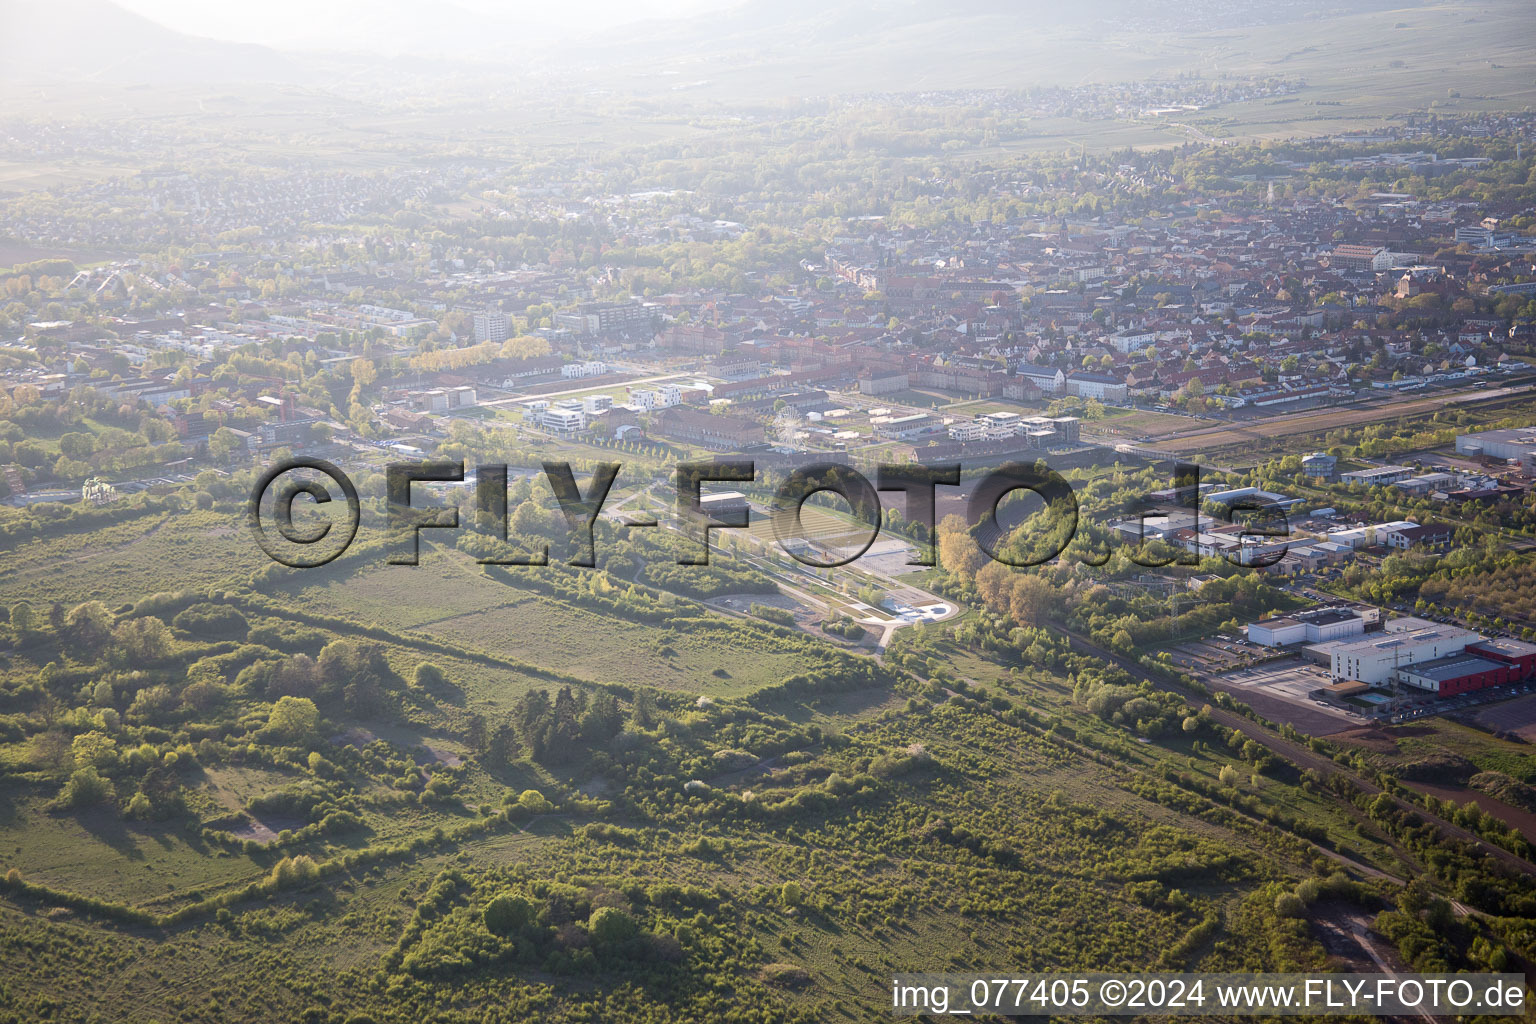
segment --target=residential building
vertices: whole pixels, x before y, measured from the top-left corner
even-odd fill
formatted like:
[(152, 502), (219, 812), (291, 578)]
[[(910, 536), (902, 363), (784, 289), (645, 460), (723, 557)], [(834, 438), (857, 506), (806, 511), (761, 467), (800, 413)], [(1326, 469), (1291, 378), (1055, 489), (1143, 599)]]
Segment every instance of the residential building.
[(1067, 394), (1114, 404), (1123, 403), (1127, 397), (1127, 385), (1122, 381), (1107, 375), (1082, 372), (1076, 372), (1064, 378)]
[(1027, 364), (1020, 364), (1015, 367), (1015, 375), (1028, 381), (1047, 394), (1064, 393), (1066, 377), (1061, 369)]
[(874, 372), (859, 377), (858, 384), (860, 393), (868, 395), (885, 395), (907, 390), (909, 383), (909, 378), (906, 373), (884, 372)]
[(650, 338), (655, 329), (655, 313), (653, 309), (639, 303), (589, 303), (580, 305), (574, 312), (556, 313), (555, 326), (585, 337), (596, 337), (625, 334)]
[(726, 414), (719, 414), (679, 406), (666, 409), (656, 420), (656, 432), (671, 439), (719, 450), (727, 450), (766, 443), (766, 435), (763, 426), (756, 421)]
[(610, 371), (607, 363), (600, 361), (588, 361), (586, 362), (576, 362), (564, 364), (561, 368), (562, 377), (566, 379), (577, 379), (605, 375)]
[(1384, 247), (1352, 244), (1336, 244), (1330, 255), (1330, 266), (1339, 269), (1362, 272), (1368, 272), (1373, 270), (1379, 254), (1385, 251)]
[(490, 342), (504, 342), (510, 338), (510, 323), (508, 317), (499, 311), (489, 310), (474, 314), (473, 323), (474, 338), (477, 343)]
[(1385, 539), (1388, 547), (1397, 550), (1412, 550), (1445, 551), (1450, 548), (1453, 537), (1453, 529), (1447, 524), (1429, 524), (1408, 527), (1387, 532)]
[(1153, 332), (1127, 329), (1111, 335), (1106, 339), (1112, 347), (1122, 354), (1127, 354), (1140, 351), (1153, 345), (1156, 336)]

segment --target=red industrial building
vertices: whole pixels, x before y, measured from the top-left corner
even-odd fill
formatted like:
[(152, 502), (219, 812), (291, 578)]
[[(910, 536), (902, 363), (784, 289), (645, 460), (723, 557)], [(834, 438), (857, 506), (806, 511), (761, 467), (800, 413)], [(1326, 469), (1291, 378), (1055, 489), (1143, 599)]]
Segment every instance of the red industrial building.
[(1510, 666), (1515, 671), (1511, 681), (1523, 681), (1536, 677), (1536, 645), (1518, 640), (1495, 638), (1468, 645), (1467, 652)]
[(1424, 662), (1398, 670), (1398, 678), (1404, 684), (1440, 696), (1450, 696), (1505, 684), (1519, 679), (1514, 666), (1472, 653), (1468, 653), (1456, 654)]

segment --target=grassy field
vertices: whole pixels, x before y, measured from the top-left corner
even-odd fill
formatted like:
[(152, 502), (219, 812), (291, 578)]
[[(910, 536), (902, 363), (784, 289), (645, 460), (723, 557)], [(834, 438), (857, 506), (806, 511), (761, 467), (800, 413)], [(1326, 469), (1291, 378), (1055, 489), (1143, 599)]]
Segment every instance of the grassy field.
[(1082, 432), (1086, 437), (1113, 440), (1146, 436), (1154, 441), (1162, 436), (1181, 432), (1198, 426), (1201, 421), (1182, 415), (1141, 410), (1132, 410), (1097, 421), (1085, 421), (1082, 425)]
[[(228, 668), (218, 726), (183, 708), (156, 727), (128, 708), (122, 744), (183, 751), (173, 770), (186, 804), (167, 818), (133, 819), (118, 805), (61, 809), (59, 775), (41, 764), (42, 720), (8, 713), (49, 660), (92, 695), (97, 678), (140, 686), (125, 665), (95, 662), (44, 634), (13, 653), (0, 682), (0, 771), (0, 876), (15, 866), (30, 887), (0, 896), (0, 981), (23, 1019), (298, 1020), (307, 1010), (458, 1022), (537, 1012), (544, 1020), (645, 1019), (611, 1012), (611, 994), (623, 990), (625, 1012), (733, 1022), (709, 1008), (719, 983), (773, 1018), (792, 1022), (868, 1020), (871, 976), (1008, 963), (1054, 969), (1150, 965), (1218, 970), (1269, 962), (1278, 942), (1297, 963), (1322, 965), (1321, 946), (1273, 913), (1277, 893), (1339, 862), (1403, 877), (1418, 869), (1357, 809), (1280, 764), (1258, 771), (1214, 730), (1176, 730), (1150, 741), (1084, 707), (1066, 674), (955, 639), (964, 621), (903, 632), (897, 655), (904, 665), (940, 665), (954, 682), (940, 684), (765, 626), (700, 613), (679, 626), (599, 612), (521, 576), (484, 574), (463, 552), (428, 542), (419, 567), (386, 566), (376, 550), (314, 572), (252, 577), (251, 540), (212, 510), (123, 524), (94, 536), (25, 542), (7, 560), (0, 603), (49, 594), (62, 601), (187, 585), (227, 589), (249, 624), (247, 643), (208, 643), (179, 631), (152, 678), (178, 679), (194, 659), (317, 658), (338, 641), (376, 647), (386, 669), (385, 699), (371, 712), (328, 711), (327, 727), (304, 746), (275, 745), (258, 730), (271, 704)], [(625, 698), (620, 732), (574, 756), (492, 758), (472, 730), (518, 722), (527, 693), (568, 683), (589, 697), (614, 684), (659, 695), (655, 719), (641, 721), (636, 697)], [(492, 895), (528, 892), (541, 914), (539, 930), (501, 946), (481, 922)], [(598, 907), (621, 908), (650, 939), (622, 955), (593, 942), (587, 924)], [(310, 857), (325, 870), (312, 883), (275, 883), (285, 857)], [(356, 816), (349, 825), (317, 829), (304, 793)], [(134, 925), (68, 902), (80, 893), (157, 923)], [(810, 505), (806, 523), (821, 536), (846, 532), (845, 516)], [(220, 556), (172, 578), (191, 544)], [(529, 813), (517, 795), (532, 787), (554, 803)], [(413, 681), (425, 661), (440, 669), (438, 681)]]

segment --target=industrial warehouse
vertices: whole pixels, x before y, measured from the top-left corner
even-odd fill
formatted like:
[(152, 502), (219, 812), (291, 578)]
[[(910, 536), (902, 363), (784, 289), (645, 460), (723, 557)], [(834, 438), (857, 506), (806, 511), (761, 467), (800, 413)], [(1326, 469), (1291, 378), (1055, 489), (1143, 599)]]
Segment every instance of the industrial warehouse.
[(1471, 630), (1408, 616), (1381, 623), (1378, 609), (1328, 607), (1250, 623), (1245, 629), (1249, 643), (1276, 650), (1288, 649), (1328, 668), (1333, 683), (1328, 692), (1337, 697), (1359, 696), (1373, 689), (1411, 688), (1442, 698), (1504, 685), (1521, 683), (1536, 677), (1536, 644), (1502, 637), (1488, 638)]

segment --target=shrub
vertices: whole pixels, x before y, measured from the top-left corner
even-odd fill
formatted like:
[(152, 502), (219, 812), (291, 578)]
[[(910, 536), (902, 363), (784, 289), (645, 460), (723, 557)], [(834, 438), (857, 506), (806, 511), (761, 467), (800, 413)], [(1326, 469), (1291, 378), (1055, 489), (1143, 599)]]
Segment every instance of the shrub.
[(230, 606), (204, 603), (191, 606), (174, 617), (171, 624), (178, 629), (200, 636), (217, 639), (245, 640), (249, 630), (248, 621), (241, 612)]
[(130, 818), (141, 819), (149, 819), (153, 813), (153, 805), (147, 796), (142, 792), (137, 792), (129, 801), (125, 810), (125, 815)]
[(1305, 915), (1305, 905), (1300, 897), (1293, 893), (1288, 892), (1279, 894), (1275, 901), (1275, 911), (1278, 916), (1284, 918), (1299, 918)]
[(94, 806), (108, 801), (113, 795), (111, 784), (93, 767), (87, 766), (77, 770), (72, 774), (61, 795), (61, 802), (68, 807), (83, 807)]
[(791, 612), (774, 606), (753, 602), (749, 608), (749, 613), (753, 616), (787, 627), (792, 627), (796, 624), (794, 616)]
[(300, 855), (296, 857), (285, 857), (275, 865), (268, 879), (268, 887), (274, 890), (304, 884), (319, 877), (319, 867), (309, 855)]

